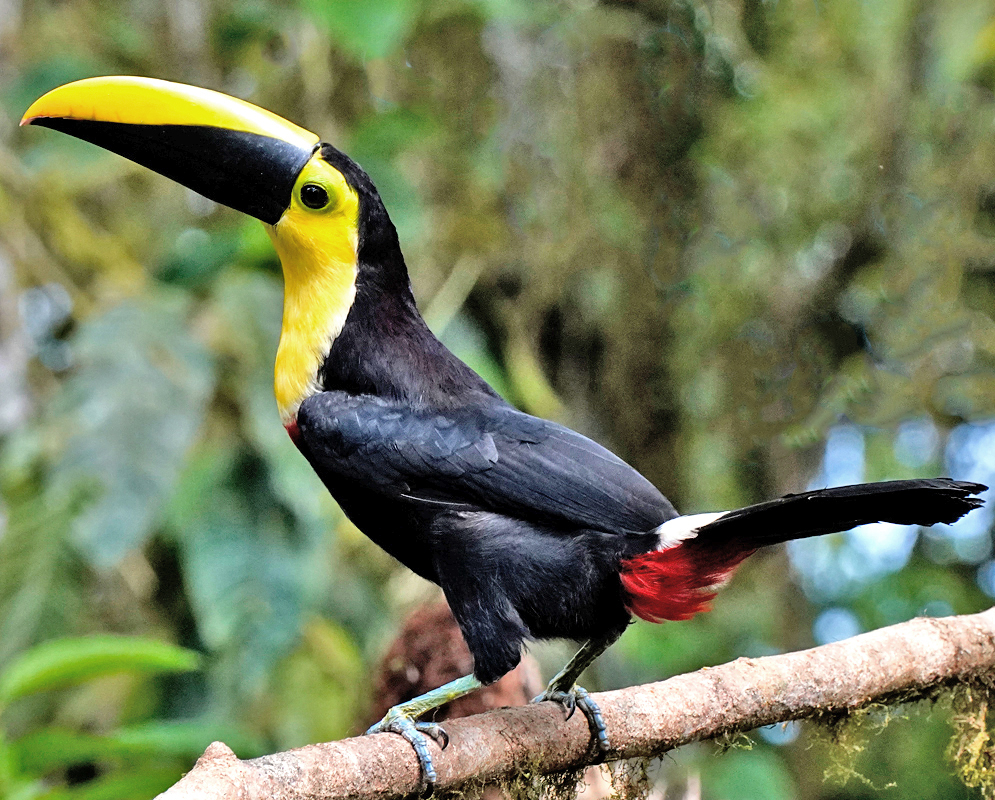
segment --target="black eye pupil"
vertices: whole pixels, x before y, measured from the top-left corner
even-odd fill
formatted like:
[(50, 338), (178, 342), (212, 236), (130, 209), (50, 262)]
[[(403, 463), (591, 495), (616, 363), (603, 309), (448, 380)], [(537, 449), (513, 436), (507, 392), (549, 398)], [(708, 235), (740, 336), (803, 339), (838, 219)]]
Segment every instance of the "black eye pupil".
[(313, 209), (319, 209), (325, 207), (328, 203), (329, 199), (327, 191), (319, 185), (310, 183), (304, 185), (301, 189), (300, 195), (302, 203), (306, 206)]

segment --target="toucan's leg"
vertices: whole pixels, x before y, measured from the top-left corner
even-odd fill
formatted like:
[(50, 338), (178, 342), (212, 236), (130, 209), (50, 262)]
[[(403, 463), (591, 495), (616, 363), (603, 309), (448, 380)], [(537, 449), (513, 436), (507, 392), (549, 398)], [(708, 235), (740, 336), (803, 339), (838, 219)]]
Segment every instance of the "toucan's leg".
[(416, 721), (419, 716), (468, 694), (481, 687), (482, 683), (471, 674), (460, 678), (390, 709), (382, 720), (371, 727), (366, 733), (394, 732), (403, 736), (414, 748), (421, 770), (421, 792), (428, 790), (434, 786), (437, 776), (426, 740), (431, 737), (444, 749), (448, 744), (449, 738), (444, 729), (436, 723)]
[(584, 670), (618, 639), (622, 631), (620, 630), (601, 638), (587, 641), (567, 664), (550, 682), (545, 691), (535, 698), (534, 702), (549, 701), (557, 702), (567, 710), (569, 717), (577, 707), (584, 713), (602, 752), (609, 751), (609, 742), (606, 729), (600, 709), (585, 689), (576, 685), (576, 680)]

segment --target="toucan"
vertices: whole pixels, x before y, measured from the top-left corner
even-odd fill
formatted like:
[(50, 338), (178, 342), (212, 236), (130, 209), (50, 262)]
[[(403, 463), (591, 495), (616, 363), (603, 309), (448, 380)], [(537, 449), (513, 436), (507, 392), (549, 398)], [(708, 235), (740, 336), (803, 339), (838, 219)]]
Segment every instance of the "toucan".
[(250, 103), (201, 88), (141, 77), (98, 77), (57, 87), (30, 106), (20, 123), (46, 126), (111, 150), (263, 222), (281, 261), (285, 285), (282, 330), (275, 361), (275, 394), (279, 414), (289, 435), (350, 519), (373, 541), (420, 576), (441, 586), (474, 659), (473, 673), (391, 709), (369, 732), (397, 732), (413, 744), (425, 789), (437, 782), (428, 740), (447, 744), (443, 728), (419, 716), (498, 678), (515, 667), (528, 640), (562, 638), (581, 641), (582, 647), (539, 697), (584, 712), (603, 757), (611, 747), (597, 703), (575, 682), (583, 670), (621, 635), (634, 616), (654, 622), (687, 619), (706, 609), (718, 589), (746, 557), (761, 547), (880, 521), (924, 525), (953, 522), (980, 504), (983, 485), (942, 478), (894, 481), (806, 491), (733, 511), (682, 516), (650, 481), (606, 448), (562, 425), (528, 415), (510, 405), (434, 336), (417, 310), (396, 230), (372, 181), (358, 164), (319, 136)]

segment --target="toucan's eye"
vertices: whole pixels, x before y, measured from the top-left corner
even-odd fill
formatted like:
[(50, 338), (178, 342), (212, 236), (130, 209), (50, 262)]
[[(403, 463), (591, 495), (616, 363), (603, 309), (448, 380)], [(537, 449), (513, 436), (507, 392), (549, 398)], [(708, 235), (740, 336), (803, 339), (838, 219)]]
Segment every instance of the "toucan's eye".
[(320, 185), (313, 183), (307, 183), (300, 189), (300, 198), (302, 203), (309, 208), (314, 209), (321, 209), (328, 205), (329, 201), (329, 197), (327, 191)]

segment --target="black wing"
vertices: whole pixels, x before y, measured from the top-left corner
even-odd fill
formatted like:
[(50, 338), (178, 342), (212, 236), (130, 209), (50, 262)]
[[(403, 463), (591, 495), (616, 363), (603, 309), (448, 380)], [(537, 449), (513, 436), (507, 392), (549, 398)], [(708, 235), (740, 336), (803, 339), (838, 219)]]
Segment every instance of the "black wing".
[(498, 401), (479, 407), (443, 411), (413, 408), (373, 396), (356, 396), (341, 392), (323, 392), (304, 401), (297, 415), (298, 429), (314, 466), (343, 478), (356, 480), (389, 496), (426, 503), (487, 510), (527, 519), (538, 519), (554, 524), (619, 533), (648, 531), (678, 514), (662, 494), (634, 469), (600, 445), (560, 425), (526, 415)]

